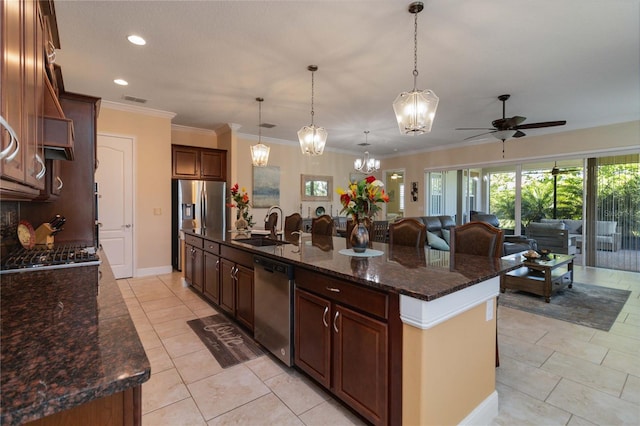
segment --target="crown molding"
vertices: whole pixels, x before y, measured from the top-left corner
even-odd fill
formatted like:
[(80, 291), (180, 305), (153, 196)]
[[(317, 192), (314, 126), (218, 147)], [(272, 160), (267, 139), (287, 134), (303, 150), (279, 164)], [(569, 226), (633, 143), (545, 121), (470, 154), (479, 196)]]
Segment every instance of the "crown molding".
[(176, 115), (176, 113), (143, 107), (124, 104), (106, 100), (101, 100), (101, 108), (105, 108), (109, 109), (135, 113), (151, 116), (165, 118), (173, 119)]
[(171, 124), (171, 131), (182, 132), (195, 133), (205, 135), (217, 135), (217, 132), (215, 130), (198, 128), (194, 127), (180, 125), (176, 124)]

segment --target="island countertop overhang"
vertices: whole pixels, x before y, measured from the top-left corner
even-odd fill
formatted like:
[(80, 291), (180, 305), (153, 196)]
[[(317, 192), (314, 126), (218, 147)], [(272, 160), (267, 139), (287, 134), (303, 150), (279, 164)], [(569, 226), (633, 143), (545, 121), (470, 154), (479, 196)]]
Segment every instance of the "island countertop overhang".
[(306, 234), (285, 240), (285, 244), (262, 246), (253, 246), (242, 241), (252, 236), (235, 232), (210, 232), (198, 229), (187, 231), (187, 234), (198, 236), (207, 240), (290, 263), (297, 267), (301, 267), (382, 291), (397, 293), (425, 301), (431, 301), (456, 292), (520, 267), (522, 263), (512, 259), (505, 259), (459, 254), (453, 256), (447, 251), (432, 250), (428, 247), (420, 248), (397, 246), (374, 242), (371, 248), (383, 253), (378, 256), (362, 258), (348, 256), (338, 252), (346, 247), (346, 238)]

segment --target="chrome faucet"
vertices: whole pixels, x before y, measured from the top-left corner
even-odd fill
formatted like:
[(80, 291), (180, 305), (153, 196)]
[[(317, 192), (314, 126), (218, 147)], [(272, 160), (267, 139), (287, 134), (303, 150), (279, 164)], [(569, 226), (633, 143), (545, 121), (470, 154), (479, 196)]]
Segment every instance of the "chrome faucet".
[[(273, 210), (278, 210), (279, 214), (278, 219), (279, 217), (281, 225), (282, 227), (283, 219), (283, 210), (277, 205), (276, 205), (269, 207), (264, 220), (266, 224), (267, 221), (268, 222), (269, 217)], [(277, 226), (278, 222), (278, 220), (276, 220), (276, 222), (272, 228), (271, 231), (271, 235), (274, 239), (277, 238), (278, 232)]]

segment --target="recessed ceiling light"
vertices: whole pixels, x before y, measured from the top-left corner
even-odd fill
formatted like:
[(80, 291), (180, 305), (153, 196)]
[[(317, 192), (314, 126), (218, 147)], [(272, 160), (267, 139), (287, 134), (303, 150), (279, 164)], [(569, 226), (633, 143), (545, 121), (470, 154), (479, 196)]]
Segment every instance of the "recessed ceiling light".
[(129, 35), (127, 38), (132, 44), (139, 45), (141, 46), (146, 44), (146, 40), (143, 38), (137, 35)]
[(126, 80), (122, 79), (115, 79), (114, 82), (115, 83), (122, 86), (127, 86), (128, 84), (128, 82)]

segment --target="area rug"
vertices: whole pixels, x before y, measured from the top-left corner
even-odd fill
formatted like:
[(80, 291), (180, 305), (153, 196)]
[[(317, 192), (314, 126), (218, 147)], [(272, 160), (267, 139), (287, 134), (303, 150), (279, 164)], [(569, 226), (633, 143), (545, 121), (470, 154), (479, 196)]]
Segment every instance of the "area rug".
[(517, 290), (511, 290), (507, 289), (505, 293), (500, 293), (498, 304), (504, 306), (548, 317), (605, 331), (609, 331), (629, 296), (631, 292), (626, 290), (621, 290), (586, 284), (574, 283), (572, 288), (564, 288), (552, 293), (550, 304), (544, 301), (544, 297)]
[(208, 317), (187, 321), (187, 323), (201, 340), (223, 368), (226, 368), (257, 357), (264, 353), (262, 349), (247, 335), (242, 331), (232, 322), (223, 315), (213, 315)]

